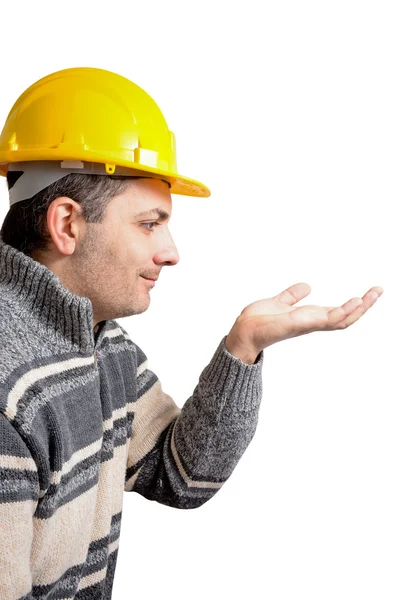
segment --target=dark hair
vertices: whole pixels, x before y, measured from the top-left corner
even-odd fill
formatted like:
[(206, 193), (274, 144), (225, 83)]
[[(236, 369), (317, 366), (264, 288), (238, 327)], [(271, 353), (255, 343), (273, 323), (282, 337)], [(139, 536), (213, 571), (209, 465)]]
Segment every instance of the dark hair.
[[(137, 177), (72, 173), (51, 184), (30, 198), (16, 203), (11, 206), (3, 222), (0, 232), (0, 236), (3, 241), (29, 256), (35, 251), (41, 252), (46, 251), (52, 238), (48, 231), (46, 219), (48, 209), (52, 201), (61, 196), (67, 196), (81, 205), (81, 214), (87, 223), (101, 223), (105, 216), (106, 209), (112, 198), (121, 193), (128, 187), (130, 181)], [(15, 171), (7, 173), (7, 181), (8, 191), (13, 186), (20, 173)]]

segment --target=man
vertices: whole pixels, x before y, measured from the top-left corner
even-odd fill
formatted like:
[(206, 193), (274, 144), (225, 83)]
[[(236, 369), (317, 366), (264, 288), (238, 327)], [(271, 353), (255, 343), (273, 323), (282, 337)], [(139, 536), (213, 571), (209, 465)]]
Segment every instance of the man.
[(106, 70), (81, 68), (61, 71), (36, 82), (19, 98), (10, 113), (0, 138), (0, 169), (9, 184), (10, 208), (2, 227), (0, 246), (0, 333), (2, 369), (0, 399), (0, 598), (11, 600), (47, 595), (75, 599), (110, 599), (118, 550), (123, 491), (135, 491), (147, 498), (177, 508), (198, 508), (215, 494), (232, 473), (254, 435), (262, 393), (263, 349), (278, 341), (313, 331), (345, 328), (359, 318), (384, 290), (377, 287), (339, 307), (293, 306), (310, 292), (308, 284), (296, 284), (274, 298), (257, 301), (244, 309), (202, 373), (192, 395), (180, 410), (150, 369), (144, 352), (115, 319), (144, 312), (149, 306), (150, 292), (163, 267), (177, 264), (179, 256), (167, 226), (172, 214), (171, 193), (206, 197), (210, 191), (202, 184), (177, 174), (174, 140), (156, 103), (134, 83)]

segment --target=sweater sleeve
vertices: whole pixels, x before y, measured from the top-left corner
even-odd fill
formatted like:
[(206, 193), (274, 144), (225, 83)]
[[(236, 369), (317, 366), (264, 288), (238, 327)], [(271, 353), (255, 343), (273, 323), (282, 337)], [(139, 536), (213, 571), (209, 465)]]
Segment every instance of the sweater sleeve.
[(27, 599), (31, 598), (32, 582), (32, 577), (30, 565), (30, 558), (33, 536), (33, 517), (39, 498), (40, 489), (39, 480), (36, 464), (22, 438), (6, 415), (0, 412), (0, 596), (1, 600), (16, 600), (23, 597)]
[(137, 367), (137, 399), (135, 403), (125, 482), (125, 491), (135, 491), (147, 498), (177, 508), (197, 508), (211, 498), (221, 487), (231, 474), (253, 437), (256, 429), (262, 393), (262, 379), (263, 351), (258, 355), (254, 364), (250, 365), (231, 355), (226, 348), (224, 336), (210, 362), (203, 370), (192, 395), (180, 410), (169, 395), (164, 392), (158, 378), (148, 367), (147, 357), (140, 347), (136, 345)]

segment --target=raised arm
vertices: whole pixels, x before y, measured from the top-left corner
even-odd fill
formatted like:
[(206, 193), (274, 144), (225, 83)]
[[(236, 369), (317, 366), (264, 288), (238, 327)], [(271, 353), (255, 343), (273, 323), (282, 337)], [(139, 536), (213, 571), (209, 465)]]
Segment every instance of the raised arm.
[(161, 382), (148, 367), (147, 357), (140, 347), (136, 345), (137, 373), (137, 400), (130, 405), (130, 410), (134, 412), (125, 483), (125, 491), (135, 491), (147, 498), (177, 508), (195, 508), (201, 506), (217, 492), (232, 473), (255, 433), (262, 394), (262, 374), (263, 352), (258, 355), (254, 364), (246, 364), (229, 353), (225, 346), (226, 335), (220, 343), (211, 361), (202, 372), (192, 395), (180, 409), (171, 397), (162, 390)]

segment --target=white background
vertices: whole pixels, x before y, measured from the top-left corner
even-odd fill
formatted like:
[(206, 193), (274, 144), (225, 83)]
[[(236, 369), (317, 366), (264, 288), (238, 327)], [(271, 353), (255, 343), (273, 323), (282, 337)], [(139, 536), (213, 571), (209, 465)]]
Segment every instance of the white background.
[[(308, 282), (313, 292), (299, 303), (337, 306), (377, 285), (384, 287), (384, 294), (360, 320), (344, 331), (312, 333), (271, 346), (264, 353), (263, 396), (257, 433), (230, 479), (213, 499), (197, 510), (176, 510), (126, 492), (113, 600), (133, 598), (291, 600), (396, 600), (400, 599), (399, 382), (399, 263), (400, 55), (398, 2), (353, 1), (139, 2), (25, 2), (2, 8), (0, 117), (2, 124), (17, 97), (37, 79), (62, 68), (89, 66), (112, 70), (136, 82), (157, 101), (177, 139), (178, 172), (207, 184), (213, 193), (207, 200), (174, 195), (171, 228), (181, 259), (174, 269), (164, 269), (152, 293), (148, 312), (119, 321), (148, 355), (150, 367), (180, 407), (192, 393), (199, 375), (243, 308), (256, 300), (273, 296), (296, 282)], [(9, 207), (4, 179), (0, 189), (2, 221)]]

